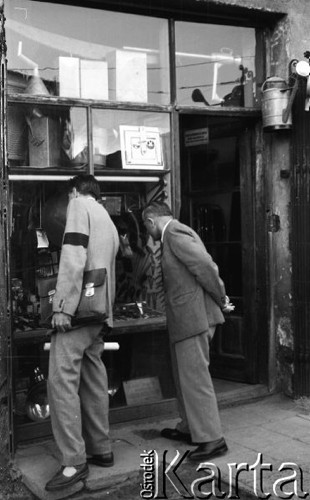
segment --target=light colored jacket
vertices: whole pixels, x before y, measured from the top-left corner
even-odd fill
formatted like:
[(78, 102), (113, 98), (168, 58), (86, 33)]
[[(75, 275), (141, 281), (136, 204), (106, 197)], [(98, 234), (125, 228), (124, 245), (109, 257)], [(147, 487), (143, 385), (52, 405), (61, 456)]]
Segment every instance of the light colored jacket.
[(222, 313), (226, 293), (224, 284), (219, 275), (218, 268), (200, 238), (194, 230), (174, 219), (167, 226), (164, 232), (163, 241), (162, 267), (165, 293), (167, 322), (171, 342), (176, 342), (209, 330), (209, 326), (224, 323), (224, 317)]
[(71, 200), (68, 205), (66, 224), (61, 253), (56, 290), (53, 300), (53, 312), (63, 312), (74, 316), (78, 311), (82, 290), (84, 271), (106, 268), (107, 276), (107, 290), (106, 299), (102, 306), (102, 313), (107, 315), (109, 326), (112, 326), (113, 320), (112, 312), (115, 295), (115, 260), (119, 245), (119, 237), (115, 226), (105, 208), (92, 197), (80, 196)]

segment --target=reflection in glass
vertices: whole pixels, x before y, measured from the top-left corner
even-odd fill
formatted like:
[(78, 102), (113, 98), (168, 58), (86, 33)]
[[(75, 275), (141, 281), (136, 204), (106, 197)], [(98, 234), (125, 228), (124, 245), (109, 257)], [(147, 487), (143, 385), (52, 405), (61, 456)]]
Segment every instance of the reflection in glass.
[(196, 23), (176, 22), (176, 64), (177, 86), (177, 99), (179, 105), (218, 106), (254, 107), (256, 102), (255, 87), (255, 52), (256, 48), (255, 35), (255, 30), (251, 28), (200, 24)]
[[(95, 170), (105, 167), (110, 168), (125, 168), (122, 161), (121, 142), (121, 137), (122, 129), (127, 127), (129, 128), (134, 126), (150, 128), (158, 130), (162, 149), (164, 168), (171, 168), (170, 147), (170, 124), (169, 115), (165, 113), (157, 113), (136, 111), (118, 110), (109, 110), (93, 109), (92, 115), (93, 119), (93, 150)], [(156, 169), (156, 165), (152, 168)]]
[(50, 106), (11, 104), (8, 107), (8, 124), (9, 128), (8, 143), (8, 156), (10, 168), (19, 167), (29, 167), (43, 170), (56, 168), (67, 169), (85, 169), (89, 162), (87, 140), (88, 139), (86, 109), (82, 108), (62, 106)]
[(170, 101), (169, 88), (168, 25), (166, 20), (78, 7), (26, 0), (11, 0), (5, 4), (8, 66), (8, 89), (10, 93), (24, 92), (39, 95), (60, 95), (64, 97), (156, 103), (165, 104)]

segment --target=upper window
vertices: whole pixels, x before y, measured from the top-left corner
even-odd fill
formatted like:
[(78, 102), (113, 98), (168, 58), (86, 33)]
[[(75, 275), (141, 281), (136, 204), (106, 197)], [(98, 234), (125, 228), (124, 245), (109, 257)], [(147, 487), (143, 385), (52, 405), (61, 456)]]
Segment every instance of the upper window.
[(114, 12), (27, 0), (10, 0), (6, 5), (6, 23), (8, 71), (8, 93), (24, 93), (38, 95), (44, 94), (75, 98), (159, 104), (168, 104), (170, 99), (168, 35), (168, 20)]
[(202, 24), (183, 22), (176, 22), (176, 66), (177, 88), (177, 100), (179, 105), (255, 107), (257, 103), (255, 66), (256, 50), (255, 29), (250, 28)]

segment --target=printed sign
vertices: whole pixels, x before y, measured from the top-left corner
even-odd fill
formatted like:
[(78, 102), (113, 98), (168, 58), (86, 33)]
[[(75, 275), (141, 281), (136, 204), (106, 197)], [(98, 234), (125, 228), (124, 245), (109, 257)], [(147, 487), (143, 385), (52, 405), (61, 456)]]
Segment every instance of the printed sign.
[(123, 168), (140, 169), (163, 169), (164, 167), (161, 138), (158, 127), (120, 126), (120, 131), (121, 147)]
[(124, 389), (127, 405), (140, 405), (144, 403), (149, 403), (161, 400), (163, 399), (160, 385), (158, 377), (148, 377), (146, 378), (134, 379), (122, 382)]
[(209, 129), (207, 126), (206, 128), (196, 129), (185, 131), (184, 136), (185, 146), (188, 147), (200, 145), (205, 145), (209, 143)]

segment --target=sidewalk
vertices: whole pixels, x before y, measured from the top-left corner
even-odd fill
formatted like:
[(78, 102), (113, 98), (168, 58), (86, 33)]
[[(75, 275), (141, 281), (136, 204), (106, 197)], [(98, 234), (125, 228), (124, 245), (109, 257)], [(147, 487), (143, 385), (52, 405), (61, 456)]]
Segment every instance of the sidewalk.
[[(189, 449), (195, 449), (184, 444), (167, 440), (160, 436), (160, 430), (164, 427), (174, 427), (178, 419), (136, 422), (128, 425), (120, 424), (112, 427), (111, 434), (115, 459), (115, 466), (107, 469), (91, 466), (89, 475), (85, 483), (81, 482), (62, 492), (50, 494), (44, 490), (45, 484), (59, 467), (56, 450), (53, 440), (19, 449), (15, 458), (15, 466), (21, 473), (25, 484), (39, 500), (53, 500), (70, 497), (75, 500), (103, 500), (107, 498), (114, 500), (122, 499), (131, 500), (141, 498), (141, 482), (145, 482), (148, 476), (142, 475), (145, 470), (139, 466), (147, 461), (141, 454), (153, 450), (157, 452), (159, 462), (166, 460), (165, 471), (170, 463), (175, 461), (176, 470), (174, 465), (166, 475), (160, 466), (157, 472), (158, 481), (158, 497), (171, 499), (186, 498), (211, 498), (205, 494), (212, 491), (212, 483), (227, 495), (222, 497), (216, 489), (212, 498), (240, 498), (244, 500), (252, 498), (306, 498), (301, 489), (309, 494), (310, 490), (310, 417), (301, 414), (301, 410), (294, 401), (280, 394), (276, 394), (262, 399), (232, 407), (227, 407), (220, 410), (223, 430), (229, 449), (226, 455), (211, 460), (208, 469), (197, 470), (198, 464), (189, 464), (183, 454)], [(287, 485), (281, 490), (280, 477), (287, 478)], [(210, 481), (202, 485), (200, 494), (197, 486), (208, 476)], [(292, 463), (284, 470), (282, 465), (285, 461)], [(210, 477), (221, 478), (221, 484), (218, 480), (211, 481)], [(143, 498), (154, 498), (154, 496), (143, 496)], [(238, 474), (237, 470), (238, 466), (242, 469)], [(177, 449), (180, 454), (177, 460)], [(151, 495), (149, 491), (143, 495)]]

